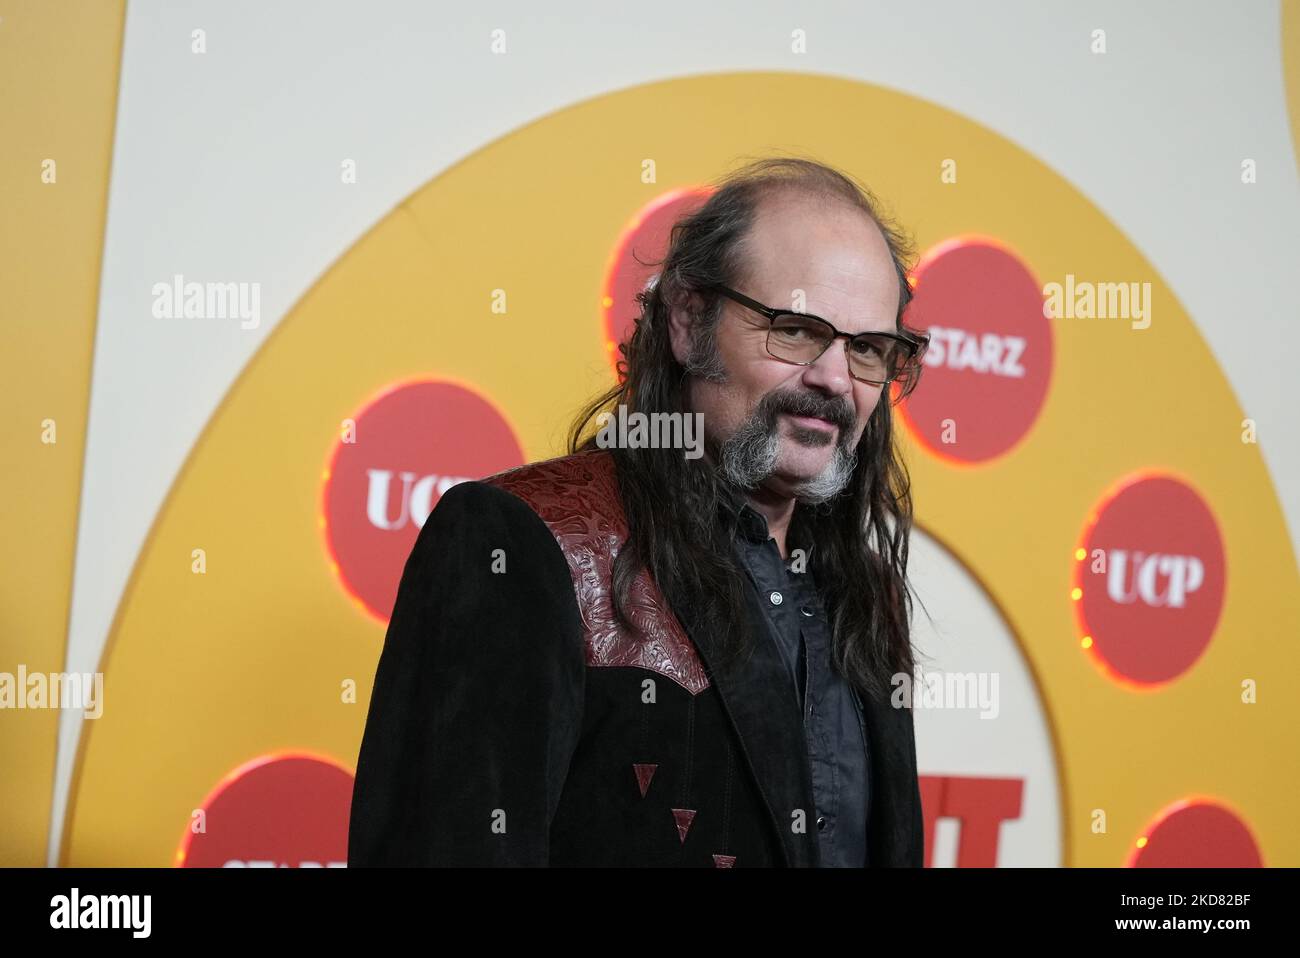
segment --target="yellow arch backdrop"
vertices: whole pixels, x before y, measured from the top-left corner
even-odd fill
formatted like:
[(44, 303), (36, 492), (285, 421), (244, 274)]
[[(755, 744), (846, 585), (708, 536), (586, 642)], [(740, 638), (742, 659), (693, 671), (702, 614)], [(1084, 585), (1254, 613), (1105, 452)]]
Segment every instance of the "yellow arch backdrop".
[[(0, 671), (15, 673), (21, 662), (32, 673), (65, 671), (92, 363), (125, 5), (124, 0), (49, 4), (34, 0), (16, 0), (0, 6), (0, 178), (4, 199), (0, 223), (0, 296), (4, 337), (0, 355), (0, 385), (5, 413), (0, 419), (0, 468), (4, 485), (4, 548), (0, 550)], [(60, 711), (50, 709), (0, 712), (0, 867), (44, 867), (47, 859)], [(50, 443), (47, 420), (55, 425)]]
[(1300, 0), (1283, 0), (1280, 13), (1281, 53), (1287, 108), (1297, 168), (1300, 172)]
[[(1041, 417), (1028, 438), (1009, 455), (982, 468), (953, 470), (915, 448), (911, 453), (920, 520), (977, 573), (1025, 646), (1060, 746), (1068, 865), (1119, 865), (1150, 815), (1186, 793), (1210, 793), (1231, 800), (1257, 831), (1270, 864), (1300, 864), (1290, 796), (1298, 778), (1292, 742), (1300, 707), (1268, 681), (1297, 671), (1297, 574), (1278, 503), (1257, 448), (1239, 439), (1244, 412), (1190, 319), (1130, 242), (1085, 198), (1031, 155), (963, 117), (907, 95), (837, 78), (775, 72), (682, 78), (605, 95), (550, 115), (487, 146), (425, 186), (360, 240), (287, 316), (233, 387), (198, 443), (155, 523), (116, 618), (106, 667), (107, 711), (83, 742), (63, 860), (73, 865), (167, 865), (193, 808), (227, 771), (261, 753), (287, 747), (317, 750), (351, 763), (359, 744), (383, 628), (358, 612), (330, 573), (316, 522), (321, 468), (342, 421), (384, 382), (442, 375), (475, 385), (513, 421), (530, 458), (556, 455), (571, 411), (611, 376), (602, 339), (600, 298), (609, 249), (632, 213), (664, 191), (709, 181), (743, 155), (779, 150), (809, 151), (854, 173), (891, 202), (925, 248), (959, 233), (992, 234), (1018, 251), (1041, 280), (1152, 281), (1155, 315), (1147, 331), (1119, 321), (1056, 321), (1057, 367)], [(1069, 593), (1076, 536), (1096, 499), (1118, 476), (1154, 464), (1193, 477), (1223, 524), (1230, 579), (1218, 637), (1194, 670), (1158, 693), (1136, 695), (1106, 681), (1078, 647)], [(1262, 683), (1259, 705), (1240, 704), (1240, 684), (1250, 677)], [(340, 684), (350, 678), (362, 689), (357, 704), (341, 704)], [(207, 550), (208, 574), (190, 574), (191, 549)], [(492, 290), (508, 291), (508, 316), (490, 313)], [(1108, 834), (1090, 834), (1091, 812), (1107, 811)], [(958, 161), (958, 184), (939, 180), (944, 158)], [(654, 160), (658, 183), (640, 180), (645, 160)], [(1266, 442), (1282, 424), (1261, 423)]]

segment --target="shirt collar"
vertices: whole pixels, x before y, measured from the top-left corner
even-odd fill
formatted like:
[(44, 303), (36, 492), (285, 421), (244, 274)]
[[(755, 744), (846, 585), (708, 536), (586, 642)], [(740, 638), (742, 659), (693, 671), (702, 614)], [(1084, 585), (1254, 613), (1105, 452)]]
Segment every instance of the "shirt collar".
[[(725, 483), (721, 483), (720, 512), (728, 517), (733, 534), (744, 536), (748, 541), (758, 544), (766, 543), (771, 537), (765, 517), (751, 506), (742, 494)], [(795, 512), (787, 532), (787, 551), (791, 552), (795, 549), (802, 549), (806, 558), (811, 556), (813, 545), (811, 538), (806, 535), (804, 524), (801, 520), (803, 507), (796, 503)]]

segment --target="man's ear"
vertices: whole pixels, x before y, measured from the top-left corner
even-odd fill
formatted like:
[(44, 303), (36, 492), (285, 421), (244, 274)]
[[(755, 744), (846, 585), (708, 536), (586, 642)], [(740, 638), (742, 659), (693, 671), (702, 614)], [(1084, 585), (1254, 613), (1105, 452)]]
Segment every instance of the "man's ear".
[(681, 294), (676, 301), (670, 305), (669, 316), (669, 331), (673, 355), (677, 362), (684, 366), (691, 351), (692, 332), (696, 319), (702, 311), (704, 306), (703, 298), (695, 292)]

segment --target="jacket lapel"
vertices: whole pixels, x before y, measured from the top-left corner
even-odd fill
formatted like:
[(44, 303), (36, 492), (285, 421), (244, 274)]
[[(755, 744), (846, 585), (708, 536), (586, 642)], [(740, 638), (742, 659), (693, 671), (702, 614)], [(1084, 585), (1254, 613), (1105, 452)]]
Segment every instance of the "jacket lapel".
[[(690, 609), (677, 610), (678, 618), (698, 650), (739, 740), (741, 751), (767, 807), (780, 840), (786, 866), (814, 867), (820, 864), (811, 774), (801, 711), (786, 668), (774, 643), (769, 638), (764, 613), (753, 590), (746, 589), (746, 614), (750, 647), (746, 652), (723, 659), (712, 637)], [(794, 831), (795, 821), (802, 821), (802, 832)]]

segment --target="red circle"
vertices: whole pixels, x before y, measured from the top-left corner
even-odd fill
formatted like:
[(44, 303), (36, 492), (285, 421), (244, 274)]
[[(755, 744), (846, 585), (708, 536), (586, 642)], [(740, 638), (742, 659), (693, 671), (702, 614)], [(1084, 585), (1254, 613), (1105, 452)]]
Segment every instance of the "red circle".
[(602, 304), (607, 350), (616, 372), (619, 357), (617, 346), (627, 340), (640, 313), (636, 297), (658, 277), (660, 262), (668, 251), (672, 227), (682, 218), (694, 212), (707, 201), (713, 190), (706, 188), (683, 188), (664, 193), (637, 212), (618, 240), (606, 270), (605, 292)]
[(1146, 842), (1133, 852), (1128, 863), (1129, 867), (1157, 868), (1168, 867), (1200, 868), (1264, 867), (1261, 852), (1248, 826), (1239, 816), (1215, 800), (1198, 798), (1181, 801), (1160, 813), (1145, 832)]
[(183, 867), (219, 867), (235, 865), (286, 867), (346, 865), (348, 825), (354, 778), (351, 772), (329, 760), (299, 753), (264, 756), (241, 766), (225, 777), (202, 804), (203, 830), (195, 833), (192, 821), (178, 851), (176, 865)]
[(523, 453), (515, 434), (497, 408), (467, 387), (444, 381), (418, 381), (391, 386), (356, 414), (353, 441), (340, 431), (323, 489), (323, 521), (327, 546), (343, 586), (372, 615), (386, 623), (391, 614), (400, 577), (420, 529), (444, 492), (459, 481), (478, 479), (523, 464)]
[(980, 237), (963, 237), (947, 241), (924, 256), (914, 273), (913, 296), (904, 316), (907, 327), (931, 333), (921, 382), (900, 408), (903, 420), (924, 447), (952, 464), (976, 464), (1003, 455), (1023, 439), (1038, 418), (1046, 396), (1053, 364), (1053, 338), (1041, 287), (1021, 258), (996, 240)]
[(1219, 526), (1206, 503), (1188, 483), (1168, 474), (1149, 472), (1126, 478), (1104, 497), (1081, 537), (1082, 558), (1076, 562), (1074, 584), (1082, 593), (1076, 604), (1081, 635), (1091, 640), (1088, 650), (1111, 677), (1144, 686), (1167, 682), (1187, 671), (1204, 653), (1218, 624), (1225, 596), (1226, 562)]

